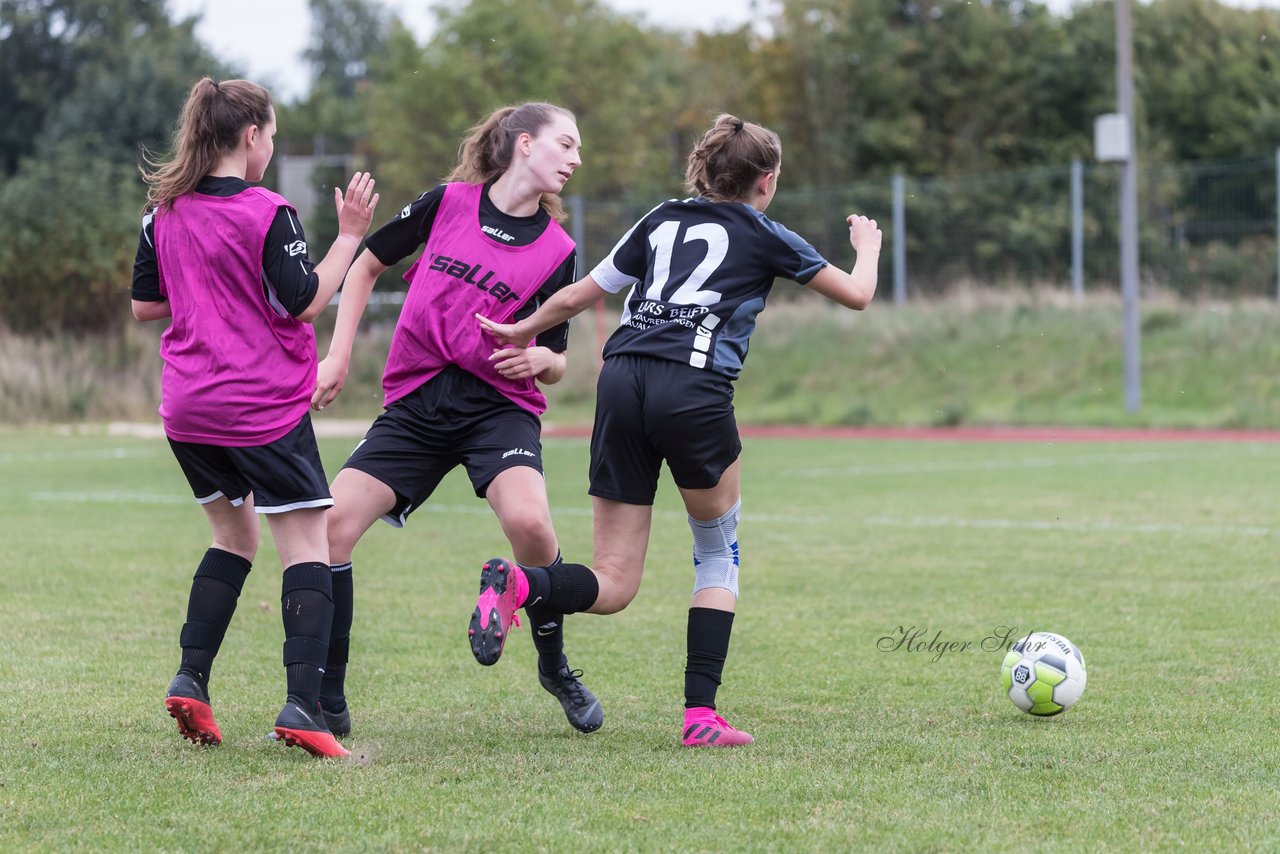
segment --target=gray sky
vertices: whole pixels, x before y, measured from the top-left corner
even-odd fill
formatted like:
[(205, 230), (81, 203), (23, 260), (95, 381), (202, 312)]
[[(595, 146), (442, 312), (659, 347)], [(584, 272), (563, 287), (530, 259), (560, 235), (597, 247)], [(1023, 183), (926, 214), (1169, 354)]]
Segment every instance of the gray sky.
[[(277, 100), (289, 101), (302, 94), (309, 74), (301, 55), (310, 38), (308, 0), (169, 0), (169, 7), (176, 16), (202, 15), (196, 33), (222, 60), (236, 63), (257, 81), (269, 87)], [(772, 9), (772, 0), (604, 0), (611, 7), (630, 14), (638, 14), (655, 23), (677, 22), (681, 25), (706, 30), (732, 28), (765, 16), (759, 11)], [(431, 35), (433, 19), (427, 8), (435, 4), (426, 0), (381, 0), (382, 5), (394, 10), (422, 41)]]
[[(169, 7), (178, 17), (200, 13), (202, 18), (196, 34), (224, 60), (236, 63), (257, 81), (269, 87), (277, 100), (289, 101), (304, 93), (309, 71), (301, 57), (310, 37), (308, 0), (169, 0)], [(642, 16), (652, 23), (674, 24), (704, 30), (733, 28), (752, 21), (763, 21), (774, 7), (774, 0), (602, 0), (619, 11)], [(431, 0), (379, 0), (395, 11), (422, 41), (431, 35), (433, 20), (428, 8), (436, 3)], [(1280, 6), (1280, 0), (1229, 0), (1230, 4), (1243, 7)], [(1072, 6), (1072, 0), (1045, 0), (1054, 11), (1065, 11)]]

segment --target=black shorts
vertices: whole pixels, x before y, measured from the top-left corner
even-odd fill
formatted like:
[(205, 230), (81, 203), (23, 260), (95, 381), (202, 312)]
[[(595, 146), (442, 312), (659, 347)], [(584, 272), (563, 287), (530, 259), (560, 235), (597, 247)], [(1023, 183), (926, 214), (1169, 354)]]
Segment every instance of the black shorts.
[(281, 513), (299, 509), (329, 507), (333, 503), (308, 412), (291, 431), (279, 439), (266, 445), (251, 447), (228, 447), (169, 440), (169, 444), (199, 503), (207, 504), (223, 496), (239, 507), (249, 494), (253, 495), (255, 510), (260, 513)]
[(661, 464), (665, 460), (677, 486), (688, 489), (708, 489), (717, 485), (725, 470), (741, 455), (741, 445), (734, 416), (732, 382), (725, 376), (671, 360), (619, 354), (606, 359), (598, 380), (595, 419), (591, 440), (590, 495), (636, 505), (651, 505), (654, 501)]
[(477, 497), (483, 498), (494, 477), (511, 467), (526, 466), (543, 473), (539, 419), (501, 395), (490, 385), (462, 370), (451, 367), (393, 404), (378, 417), (343, 466), (364, 472), (391, 488), (397, 497), (393, 511), (382, 518), (397, 527), (432, 494), (446, 474), (459, 465), (465, 466)]

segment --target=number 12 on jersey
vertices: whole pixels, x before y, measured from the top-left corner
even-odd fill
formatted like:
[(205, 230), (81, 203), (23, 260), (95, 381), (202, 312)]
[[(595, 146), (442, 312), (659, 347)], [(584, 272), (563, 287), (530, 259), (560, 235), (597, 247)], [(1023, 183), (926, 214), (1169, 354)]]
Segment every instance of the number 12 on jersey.
[(677, 271), (677, 279), (684, 277), (683, 283), (667, 298), (663, 293), (672, 279), (672, 259), (682, 223), (672, 220), (663, 222), (649, 234), (649, 242), (654, 252), (652, 268), (652, 281), (645, 294), (647, 299), (685, 305), (710, 306), (720, 301), (722, 294), (713, 290), (701, 290), (703, 286), (720, 267), (728, 253), (729, 237), (725, 228), (717, 223), (700, 223), (687, 228), (681, 244), (704, 242), (707, 248), (701, 261), (685, 278), (683, 270)]

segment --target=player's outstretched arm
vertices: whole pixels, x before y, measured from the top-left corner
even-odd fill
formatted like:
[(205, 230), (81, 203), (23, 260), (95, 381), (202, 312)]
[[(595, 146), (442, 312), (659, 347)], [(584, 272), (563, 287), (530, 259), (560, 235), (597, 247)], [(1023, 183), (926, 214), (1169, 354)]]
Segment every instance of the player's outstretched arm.
[(529, 348), (509, 347), (495, 351), (488, 359), (500, 375), (510, 379), (517, 379), (531, 377), (543, 384), (555, 384), (563, 378), (567, 364), (567, 359), (564, 353), (557, 353), (545, 347), (534, 346)]
[(842, 269), (832, 266), (823, 267), (808, 283), (808, 287), (844, 306), (856, 310), (864, 310), (875, 294), (878, 278), (878, 265), (882, 239), (882, 234), (875, 221), (864, 216), (850, 215), (847, 219), (850, 232), (850, 242), (857, 255), (853, 269), (846, 274)]
[(312, 397), (312, 407), (318, 411), (336, 399), (344, 387), (356, 332), (377, 277), (387, 269), (367, 248), (356, 260), (348, 271), (327, 356), (318, 365), (316, 388)]
[(524, 348), (538, 334), (569, 319), (603, 299), (607, 292), (598, 285), (589, 274), (582, 279), (561, 289), (530, 316), (514, 324), (497, 323), (479, 314), (475, 315), (482, 327), (499, 343)]
[(310, 323), (324, 310), (342, 283), (362, 240), (370, 225), (380, 197), (374, 191), (375, 182), (368, 172), (354, 174), (344, 195), (339, 188), (334, 188), (335, 202), (339, 225), (339, 232), (328, 252), (315, 268), (319, 284), (316, 295), (309, 306), (296, 317)]

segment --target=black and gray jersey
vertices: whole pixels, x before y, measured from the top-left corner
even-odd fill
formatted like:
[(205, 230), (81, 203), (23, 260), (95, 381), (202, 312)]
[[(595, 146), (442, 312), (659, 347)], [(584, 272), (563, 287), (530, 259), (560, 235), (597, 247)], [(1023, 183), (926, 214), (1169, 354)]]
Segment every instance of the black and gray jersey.
[(776, 277), (807, 284), (827, 262), (810, 243), (745, 203), (718, 203), (697, 198), (665, 202), (648, 213), (625, 235), (590, 275), (604, 290), (615, 293), (631, 285), (620, 325), (605, 344), (604, 358), (621, 354), (642, 355), (682, 362), (736, 379), (742, 368), (757, 315), (763, 308)]

